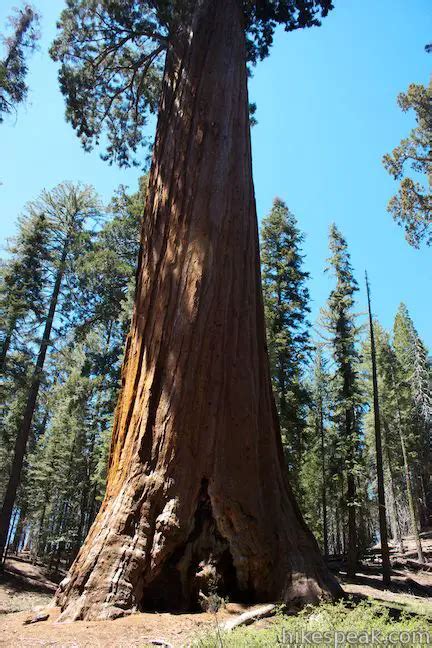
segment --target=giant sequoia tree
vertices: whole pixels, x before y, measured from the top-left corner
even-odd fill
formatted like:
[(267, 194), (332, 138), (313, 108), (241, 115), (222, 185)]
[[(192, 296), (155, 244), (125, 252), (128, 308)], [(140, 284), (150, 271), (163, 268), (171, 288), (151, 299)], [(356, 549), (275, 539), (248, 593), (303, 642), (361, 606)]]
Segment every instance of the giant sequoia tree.
[(135, 304), (114, 426), (106, 496), (83, 547), (56, 597), (66, 619), (114, 617), (138, 607), (190, 609), (209, 587), (254, 600), (281, 599), (300, 603), (339, 593), (339, 588), (325, 567), (315, 541), (303, 521), (287, 481), (278, 422), (271, 389), (265, 335), (256, 216), (252, 178), (246, 64), (267, 55), (276, 25), (281, 22), (288, 30), (313, 25), (331, 8), (330, 0), (242, 1), (238, 0), (136, 1), (70, 0), (61, 20), (61, 32), (52, 52), (62, 63), (60, 76), (69, 118), (88, 148), (108, 134), (107, 157), (127, 164), (141, 140), (145, 112), (157, 104), (161, 56), (166, 52), (155, 144), (144, 215)]

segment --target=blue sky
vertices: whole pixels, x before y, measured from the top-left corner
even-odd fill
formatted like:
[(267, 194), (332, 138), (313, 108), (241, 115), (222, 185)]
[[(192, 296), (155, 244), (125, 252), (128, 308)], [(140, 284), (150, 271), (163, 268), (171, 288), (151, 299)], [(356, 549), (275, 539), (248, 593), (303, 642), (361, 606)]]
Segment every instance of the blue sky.
[[(432, 269), (430, 249), (415, 250), (406, 243), (403, 233), (386, 211), (386, 203), (397, 187), (381, 165), (382, 155), (394, 147), (413, 125), (412, 116), (401, 113), (396, 103), (397, 94), (413, 82), (427, 83), (432, 66), (432, 55), (424, 53), (424, 45), (432, 39), (432, 3), (428, 0), (335, 0), (335, 9), (319, 28), (288, 34), (278, 32), (269, 58), (258, 65), (250, 82), (251, 100), (257, 103), (258, 124), (253, 130), (254, 177), (259, 217), (267, 213), (275, 196), (284, 199), (295, 214), (306, 237), (304, 248), (306, 268), (311, 272), (312, 321), (327, 298), (332, 282), (323, 270), (327, 256), (327, 236), (329, 224), (335, 221), (348, 240), (354, 266), (361, 288), (358, 298), (358, 312), (364, 312), (366, 306), (363, 285), (364, 269), (368, 270), (371, 283), (374, 311), (384, 326), (391, 327), (399, 301), (405, 302), (423, 339), (432, 349), (431, 310), (431, 289)], [(26, 106), (20, 108), (17, 117), (0, 125), (0, 243), (15, 233), (15, 220), (27, 201), (64, 180), (79, 181), (92, 184), (106, 201), (120, 183), (135, 190), (139, 170), (121, 170), (100, 160), (98, 152), (84, 153), (70, 125), (65, 123), (63, 99), (58, 88), (56, 65), (50, 61), (47, 50), (55, 32), (55, 22), (64, 4), (62, 0), (34, 0), (43, 17), (41, 49), (30, 59), (30, 95)], [(0, 25), (18, 0), (3, 0), (0, 7)]]

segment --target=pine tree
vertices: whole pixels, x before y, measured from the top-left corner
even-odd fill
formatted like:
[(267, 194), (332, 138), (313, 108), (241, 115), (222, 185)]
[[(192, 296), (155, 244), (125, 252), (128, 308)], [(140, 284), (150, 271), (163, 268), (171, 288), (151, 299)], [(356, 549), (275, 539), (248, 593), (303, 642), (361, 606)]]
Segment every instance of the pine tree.
[(43, 191), (41, 198), (28, 206), (29, 212), (43, 214), (48, 221), (52, 235), (51, 256), (54, 274), (54, 279), (51, 289), (48, 310), (45, 317), (42, 336), (35, 365), (30, 380), (26, 402), (17, 431), (10, 473), (4, 496), (0, 524), (0, 555), (3, 555), (22, 470), (25, 453), (31, 429), (40, 387), (42, 380), (45, 361), (61, 291), (62, 283), (67, 270), (68, 257), (83, 229), (85, 221), (99, 212), (99, 204), (93, 190), (89, 187), (80, 188), (69, 184), (60, 185), (50, 192)]
[(375, 435), (376, 465), (378, 500), (378, 509), (380, 536), (383, 581), (385, 585), (389, 585), (391, 568), (388, 544), (385, 495), (381, 428), (380, 405), (380, 400), (378, 384), (377, 361), (376, 354), (374, 324), (372, 316), (370, 292), (370, 288), (366, 272), (365, 278), (367, 291), (369, 323), (372, 378), (373, 394), (374, 427)]
[(0, 362), (0, 372), (4, 372), (7, 354), (11, 346), (19, 345), (20, 327), (27, 322), (36, 328), (44, 307), (44, 287), (46, 280), (47, 262), (49, 258), (48, 243), (49, 229), (47, 220), (43, 213), (30, 213), (19, 220), (19, 231), (15, 241), (10, 245), (8, 250), (10, 257), (7, 262), (2, 265), (0, 277), (0, 327), (1, 339)]
[(38, 15), (28, 3), (20, 10), (16, 9), (15, 15), (10, 17), (9, 21), (12, 28), (12, 34), (8, 37), (3, 37), (6, 52), (4, 58), (0, 60), (0, 124), (3, 120), (3, 115), (11, 113), (16, 107), (26, 99), (28, 88), (26, 83), (27, 67), (26, 56), (35, 49), (39, 37), (38, 28), (39, 19)]
[(423, 346), (405, 305), (401, 304), (395, 318), (394, 329), (394, 349), (395, 359), (393, 367), (395, 395), (397, 407), (399, 431), (403, 457), (408, 501), (412, 528), (416, 541), (419, 560), (424, 560), (420, 537), (418, 533), (420, 502), (426, 507), (425, 499), (429, 499), (425, 492), (425, 486), (429, 491), (430, 457), (430, 421), (428, 417), (430, 397), (430, 384), (427, 379), (429, 369), (425, 352), (418, 352)]
[(352, 311), (355, 293), (358, 289), (351, 265), (346, 241), (335, 225), (330, 227), (329, 242), (331, 254), (327, 270), (332, 271), (336, 279), (336, 285), (330, 295), (324, 315), (325, 325), (331, 336), (332, 353), (335, 365), (335, 376), (334, 399), (335, 405), (334, 418), (339, 431), (342, 454), (346, 471), (346, 502), (348, 509), (347, 552), (347, 569), (349, 577), (355, 575), (358, 556), (358, 520), (356, 520), (356, 476), (359, 459), (359, 400), (358, 367), (359, 356), (356, 347), (357, 329)]
[(299, 475), (304, 445), (305, 415), (305, 407), (308, 401), (308, 396), (303, 379), (304, 367), (311, 349), (309, 338), (307, 315), (310, 311), (309, 306), (309, 294), (306, 284), (309, 274), (303, 270), (303, 257), (301, 253), (301, 246), (304, 238), (298, 229), (296, 220), (283, 201), (277, 198), (274, 202), (271, 212), (263, 221), (261, 231), (261, 248), (263, 292), (267, 330), (267, 337), (273, 386), (280, 419), (284, 447), (292, 483), (298, 492), (299, 486)]
[[(383, 161), (385, 167), (393, 178), (401, 180), (398, 194), (389, 201), (388, 210), (396, 221), (405, 228), (406, 238), (411, 245), (418, 248), (424, 240), (428, 246), (432, 243), (432, 193), (430, 189), (430, 181), (432, 174), (432, 120), (431, 116), (432, 96), (432, 79), (428, 86), (417, 84), (410, 84), (406, 93), (401, 93), (398, 97), (399, 107), (405, 112), (413, 109), (416, 120), (416, 127), (400, 143), (391, 153), (384, 156)], [(408, 166), (415, 174), (415, 180), (405, 175)], [(422, 176), (428, 180), (422, 182)]]
[[(389, 333), (382, 328), (378, 321), (374, 321), (374, 328), (376, 347), (378, 388), (380, 395), (380, 411), (382, 423), (383, 449), (387, 501), (393, 540), (399, 545), (401, 552), (404, 552), (403, 534), (406, 530), (404, 523), (405, 515), (406, 488), (399, 430), (399, 420), (400, 396), (395, 387), (394, 377), (396, 360)], [(369, 414), (366, 418), (366, 439), (372, 449), (370, 455), (375, 456), (374, 441), (374, 423)], [(368, 380), (370, 386), (370, 345), (364, 344), (363, 355), (366, 361)], [(375, 463), (372, 469), (376, 472)]]
[[(44, 425), (32, 433), (32, 449), (19, 495), (19, 519), (11, 550), (16, 550), (22, 545), (20, 537), (30, 538), (33, 555), (48, 562), (53, 570), (73, 558), (96, 515), (104, 492), (113, 413), (119, 388), (120, 368), (126, 331), (125, 323), (132, 313), (128, 311), (139, 246), (138, 235), (145, 194), (145, 179), (141, 179), (139, 192), (129, 196), (124, 188), (120, 188), (107, 211), (102, 227), (81, 232), (71, 250), (64, 286), (68, 288), (61, 296), (58, 308), (60, 322), (55, 327), (62, 332), (56, 339), (56, 352), (49, 354), (44, 379), (44, 400), (48, 399), (48, 418)], [(76, 443), (73, 456), (60, 450), (70, 437), (69, 420), (71, 415), (62, 401), (69, 403), (77, 401), (87, 413), (85, 420), (85, 444)], [(71, 483), (79, 484), (79, 501), (67, 491), (54, 485), (53, 470), (64, 480), (64, 475), (69, 474)], [(73, 305), (66, 308), (62, 305), (66, 299)], [(58, 461), (52, 458), (60, 447)], [(84, 385), (87, 397), (82, 400)], [(80, 414), (75, 411), (73, 421)]]
[(419, 430), (419, 456), (423, 457), (419, 464), (419, 475), (421, 490), (421, 497), (424, 526), (429, 526), (432, 513), (432, 486), (431, 481), (432, 459), (432, 366), (426, 348), (414, 328), (413, 343), (413, 370), (410, 382), (416, 411), (417, 426)]
[(61, 360), (63, 376), (58, 376), (58, 381), (50, 395), (51, 419), (46, 431), (40, 438), (34, 453), (30, 458), (30, 479), (34, 496), (31, 508), (39, 512), (38, 524), (37, 551), (43, 555), (48, 553), (51, 557), (51, 565), (58, 567), (62, 552), (81, 542), (79, 528), (83, 526), (82, 517), (87, 510), (82, 505), (82, 499), (85, 492), (85, 469), (88, 451), (88, 430), (90, 422), (89, 414), (91, 390), (90, 380), (82, 373), (86, 357), (81, 346), (63, 350)]
[(111, 331), (112, 336), (119, 335), (121, 346), (129, 328), (135, 288), (136, 266), (140, 247), (139, 236), (145, 202), (147, 178), (141, 177), (139, 191), (129, 196), (124, 187), (120, 187), (107, 209), (106, 221), (87, 252), (79, 254), (78, 281), (78, 295), (74, 314), (79, 330), (84, 333), (97, 323), (111, 323), (114, 327)]
[(331, 408), (329, 383), (330, 379), (326, 359), (324, 355), (322, 344), (317, 343), (315, 348), (313, 374), (310, 389), (311, 405), (306, 433), (307, 443), (303, 462), (302, 462), (300, 479), (301, 483), (303, 509), (307, 520), (313, 530), (316, 537), (320, 539), (325, 557), (329, 557), (329, 494), (331, 494), (331, 482), (332, 476), (329, 472), (329, 462), (328, 453), (329, 449), (328, 428), (328, 421)]

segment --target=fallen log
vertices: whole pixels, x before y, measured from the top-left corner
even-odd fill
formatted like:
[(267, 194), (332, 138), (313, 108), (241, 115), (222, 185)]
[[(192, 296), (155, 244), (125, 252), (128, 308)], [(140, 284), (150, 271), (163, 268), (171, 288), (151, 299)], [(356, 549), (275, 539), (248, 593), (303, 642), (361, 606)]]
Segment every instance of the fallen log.
[(410, 568), (417, 571), (421, 570), (428, 571), (428, 572), (432, 571), (432, 563), (422, 563), (416, 560), (407, 558), (401, 558), (399, 557), (391, 561), (392, 567), (397, 567), (401, 566)]
[(222, 624), (221, 625), (221, 629), (229, 632), (238, 627), (242, 625), (247, 625), (252, 623), (260, 619), (273, 615), (275, 612), (277, 607), (276, 604), (267, 604), (267, 605), (251, 610), (240, 615), (236, 619), (231, 619)]
[(23, 621), (23, 625), (27, 625), (45, 621), (49, 618), (49, 614), (40, 612), (41, 613), (39, 613), (32, 617), (30, 617)]

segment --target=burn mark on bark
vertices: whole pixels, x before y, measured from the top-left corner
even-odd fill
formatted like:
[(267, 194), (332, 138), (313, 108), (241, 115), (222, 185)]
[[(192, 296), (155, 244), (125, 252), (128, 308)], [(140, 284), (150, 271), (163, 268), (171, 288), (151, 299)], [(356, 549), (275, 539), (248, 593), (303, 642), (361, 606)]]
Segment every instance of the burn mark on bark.
[(186, 540), (179, 545), (165, 562), (160, 572), (152, 582), (143, 588), (140, 608), (162, 611), (169, 610), (185, 611), (199, 609), (200, 591), (205, 595), (216, 593), (220, 595), (238, 598), (239, 594), (236, 573), (228, 541), (220, 534), (214, 514), (209, 493), (209, 481), (204, 478), (198, 495), (192, 530)]

